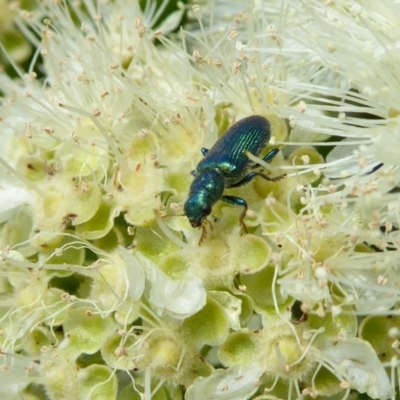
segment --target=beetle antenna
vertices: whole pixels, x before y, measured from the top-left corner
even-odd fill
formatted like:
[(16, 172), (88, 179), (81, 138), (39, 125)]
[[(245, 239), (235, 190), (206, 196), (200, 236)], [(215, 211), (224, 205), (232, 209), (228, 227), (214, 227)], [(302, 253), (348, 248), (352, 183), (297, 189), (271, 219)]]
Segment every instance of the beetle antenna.
[(245, 217), (247, 212), (248, 208), (246, 207), (241, 214), (239, 218), (239, 222), (241, 226), (244, 233), (245, 234), (249, 233), (248, 232), (247, 226), (245, 225), (244, 220)]
[(207, 235), (206, 223), (208, 223), (210, 228), (211, 233), (213, 230), (213, 226), (209, 220), (205, 219), (203, 223), (200, 227), (202, 229), (202, 233), (200, 239), (198, 243), (199, 246), (201, 246)]
[(199, 227), (202, 229), (202, 233), (200, 239), (198, 243), (199, 246), (201, 246), (203, 242), (207, 235), (207, 231), (205, 225), (206, 224), (203, 224)]
[(208, 220), (206, 218), (205, 223), (206, 221), (209, 225), (210, 231), (212, 232), (213, 231), (213, 227), (212, 223)]

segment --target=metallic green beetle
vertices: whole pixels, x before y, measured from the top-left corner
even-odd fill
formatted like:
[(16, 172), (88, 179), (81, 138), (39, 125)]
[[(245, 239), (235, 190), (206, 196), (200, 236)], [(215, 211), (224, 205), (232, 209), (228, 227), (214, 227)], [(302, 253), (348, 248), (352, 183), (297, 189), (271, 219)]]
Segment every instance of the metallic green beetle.
[[(245, 207), (239, 218), (240, 223), (245, 231), (247, 230), (243, 222), (248, 206), (246, 201), (238, 196), (223, 195), (225, 188), (232, 188), (245, 185), (258, 176), (270, 181), (278, 181), (286, 175), (281, 175), (274, 178), (269, 177), (260, 172), (249, 172), (249, 170), (259, 166), (251, 161), (247, 156), (246, 151), (257, 156), (268, 143), (271, 137), (269, 120), (262, 116), (255, 115), (243, 119), (232, 125), (224, 135), (220, 137), (210, 150), (204, 148), (201, 150), (204, 156), (197, 166), (197, 170), (191, 172), (195, 178), (190, 187), (188, 199), (184, 205), (184, 211), (192, 227), (201, 227), (203, 231), (199, 244), (204, 240), (206, 233), (204, 222), (211, 213), (212, 207), (219, 199), (228, 203)], [(270, 163), (280, 149), (272, 149), (262, 160)]]

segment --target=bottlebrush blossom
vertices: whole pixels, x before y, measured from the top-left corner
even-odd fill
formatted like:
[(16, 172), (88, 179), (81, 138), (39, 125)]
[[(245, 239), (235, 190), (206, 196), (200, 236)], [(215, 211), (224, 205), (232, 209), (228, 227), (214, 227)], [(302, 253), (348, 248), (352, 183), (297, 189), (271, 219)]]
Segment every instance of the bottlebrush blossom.
[[(29, 13), (21, 9), (16, 23), (36, 48), (29, 71), (18, 70), (19, 80), (0, 73), (1, 101), (1, 241), (2, 245), (1, 392), (4, 398), (27, 396), (46, 399), (184, 398), (188, 400), (354, 396), (363, 393), (376, 399), (394, 398), (397, 389), (399, 329), (399, 205), (398, 130), (396, 52), (400, 37), (396, 17), (396, 4), (347, 1), (343, 2), (284, 1), (226, 2), (190, 6), (188, 27), (173, 35), (185, 8), (181, 4), (168, 18), (158, 22), (167, 0), (158, 7), (149, 1), (142, 11), (135, 1), (61, 3), (45, 0)], [(243, 187), (229, 190), (250, 204), (244, 221), (250, 233), (244, 235), (238, 221), (241, 210), (219, 201), (214, 207), (202, 246), (198, 245), (203, 231), (191, 227), (182, 211), (202, 147), (209, 148), (233, 122), (252, 114), (264, 115), (271, 121), (272, 135), (267, 151), (277, 146), (281, 150), (270, 166), (248, 153), (248, 158), (263, 165), (270, 175), (288, 174), (279, 183), (256, 180)]]

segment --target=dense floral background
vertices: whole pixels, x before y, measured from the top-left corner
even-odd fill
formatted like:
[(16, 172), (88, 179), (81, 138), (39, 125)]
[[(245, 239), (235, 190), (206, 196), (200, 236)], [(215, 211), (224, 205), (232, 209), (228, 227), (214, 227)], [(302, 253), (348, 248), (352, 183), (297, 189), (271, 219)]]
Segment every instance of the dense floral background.
[[(290, 0), (220, 0), (197, 2), (105, 0), (15, 2), (0, 0), (0, 62), (3, 66), (0, 75), (0, 250), (0, 393), (2, 399), (234, 400), (249, 399), (394, 399), (399, 395), (400, 295), (400, 105), (400, 2), (395, 0)], [(245, 186), (225, 191), (245, 199), (250, 207), (244, 220), (249, 232), (245, 235), (238, 221), (242, 209), (223, 202), (216, 203), (206, 225), (207, 236), (199, 246), (202, 230), (191, 227), (182, 210), (203, 147), (208, 148), (238, 120), (251, 115), (262, 115), (271, 122), (271, 139), (261, 158), (274, 147), (280, 150), (271, 165), (257, 159), (270, 176), (287, 175), (276, 183), (257, 178)]]

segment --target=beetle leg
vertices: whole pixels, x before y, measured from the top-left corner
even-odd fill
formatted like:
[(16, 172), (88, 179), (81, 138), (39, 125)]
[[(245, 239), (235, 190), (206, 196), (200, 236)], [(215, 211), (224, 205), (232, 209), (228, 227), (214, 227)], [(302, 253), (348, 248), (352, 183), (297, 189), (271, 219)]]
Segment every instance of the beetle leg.
[(259, 176), (268, 181), (276, 182), (282, 179), (287, 175), (283, 174), (276, 177), (270, 177), (262, 173), (258, 172), (251, 172), (243, 178), (243, 179), (236, 183), (226, 187), (226, 188), (230, 188), (239, 187), (245, 185), (255, 178), (257, 176)]
[(192, 176), (197, 177), (198, 176), (198, 172), (196, 170), (192, 170), (191, 173)]
[(279, 151), (278, 147), (268, 152), (264, 158), (263, 159), (264, 162), (270, 163)]
[(254, 174), (255, 174), (253, 178), (252, 179), (256, 176), (259, 176), (268, 181), (276, 182), (279, 181), (287, 176), (287, 174), (282, 174), (275, 177), (269, 177), (269, 176), (262, 173), (259, 173), (255, 172)]
[[(268, 152), (264, 158), (262, 160), (265, 162), (270, 163), (274, 158), (279, 151), (278, 147)], [(260, 166), (260, 164), (255, 164), (250, 168), (252, 169), (259, 168)]]
[(209, 150), (210, 149), (205, 148), (201, 148), (201, 153), (204, 155), (206, 155)]
[(236, 205), (244, 207), (244, 209), (239, 218), (239, 222), (242, 228), (245, 233), (249, 233), (248, 232), (247, 228), (243, 221), (244, 218), (246, 214), (248, 207), (247, 202), (243, 199), (239, 197), (233, 196), (225, 195), (220, 199), (230, 204)]

